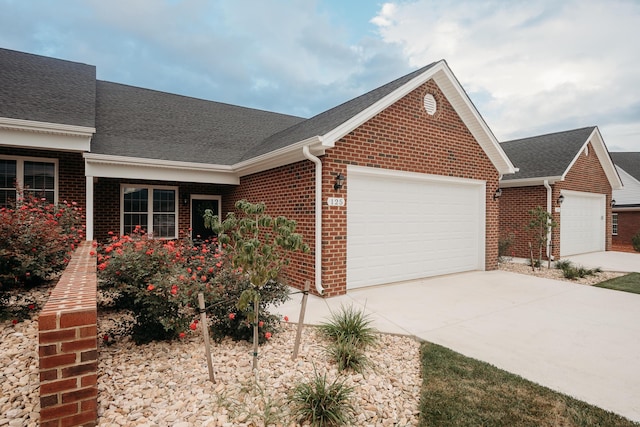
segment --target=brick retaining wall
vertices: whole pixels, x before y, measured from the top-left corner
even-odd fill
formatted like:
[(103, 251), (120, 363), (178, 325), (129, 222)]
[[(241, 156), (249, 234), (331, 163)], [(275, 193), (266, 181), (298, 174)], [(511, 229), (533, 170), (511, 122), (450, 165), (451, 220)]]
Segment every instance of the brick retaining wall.
[(51, 294), (47, 303), (40, 313), (39, 322), (40, 415), (40, 425), (44, 427), (81, 426), (95, 426), (97, 421), (97, 372), (98, 364), (96, 287), (97, 283), (95, 258), (89, 255), (92, 248), (91, 242), (83, 242), (73, 255), (68, 266)]

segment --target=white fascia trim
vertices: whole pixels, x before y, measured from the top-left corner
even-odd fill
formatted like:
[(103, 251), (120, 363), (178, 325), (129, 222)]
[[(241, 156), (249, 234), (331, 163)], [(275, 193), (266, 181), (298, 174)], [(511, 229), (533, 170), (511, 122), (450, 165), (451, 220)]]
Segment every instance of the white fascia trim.
[(213, 165), (196, 163), (149, 159), (97, 154), (91, 153), (84, 153), (85, 163), (85, 175), (89, 176), (113, 178), (192, 182), (201, 182), (206, 183), (239, 185), (239, 179), (231, 166), (223, 165)]
[(514, 167), (500, 146), (498, 142), (460, 85), (445, 61), (441, 61), (435, 65), (378, 101), (352, 118), (322, 136), (323, 145), (327, 147), (333, 147), (337, 141), (429, 80), (433, 78), (486, 153), (500, 174), (511, 174), (515, 172)]
[(596, 126), (592, 133), (584, 143), (565, 171), (562, 176), (562, 180), (564, 180), (566, 176), (584, 150), (588, 143), (591, 142), (600, 163), (604, 171), (613, 190), (617, 190), (622, 189), (623, 185), (620, 177), (612, 161), (601, 134), (598, 128)]
[(315, 156), (324, 155), (326, 150), (322, 143), (322, 139), (318, 135), (310, 138), (262, 155), (245, 161), (234, 164), (232, 168), (240, 177), (249, 175), (289, 164), (306, 159), (302, 151), (302, 147), (308, 146), (311, 153)]
[(552, 185), (559, 181), (563, 180), (563, 176), (551, 176), (549, 177), (543, 177), (527, 178), (508, 180), (501, 180), (499, 183), (499, 187), (502, 188), (522, 187), (531, 186), (544, 186), (545, 180), (548, 184)]
[(444, 62), (444, 66), (434, 75), (434, 79), (458, 114), (474, 137), (484, 150), (487, 155), (500, 175), (516, 173), (516, 169), (502, 148), (494, 135), (482, 117), (449, 67)]
[(47, 133), (70, 136), (91, 137), (97, 130), (93, 127), (89, 127), (72, 125), (46, 122), (43, 122), (12, 118), (0, 117), (0, 128), (26, 131)]

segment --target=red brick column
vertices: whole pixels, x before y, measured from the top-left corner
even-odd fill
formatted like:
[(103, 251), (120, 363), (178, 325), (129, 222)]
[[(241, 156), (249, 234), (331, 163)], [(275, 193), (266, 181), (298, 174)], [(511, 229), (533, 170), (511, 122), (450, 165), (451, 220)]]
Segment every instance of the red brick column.
[(94, 257), (90, 256), (91, 242), (83, 242), (75, 253), (39, 316), (39, 358), (40, 380), (40, 425), (44, 427), (81, 426), (95, 426), (97, 421), (97, 345), (96, 262)]

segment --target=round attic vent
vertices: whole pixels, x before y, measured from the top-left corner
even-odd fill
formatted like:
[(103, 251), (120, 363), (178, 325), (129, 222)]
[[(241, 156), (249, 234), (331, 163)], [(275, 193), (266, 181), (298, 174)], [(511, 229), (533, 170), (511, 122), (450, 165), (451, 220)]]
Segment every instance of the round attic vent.
[(431, 94), (426, 94), (424, 98), (424, 107), (426, 111), (429, 115), (434, 115), (436, 111), (437, 107), (436, 101), (433, 95)]

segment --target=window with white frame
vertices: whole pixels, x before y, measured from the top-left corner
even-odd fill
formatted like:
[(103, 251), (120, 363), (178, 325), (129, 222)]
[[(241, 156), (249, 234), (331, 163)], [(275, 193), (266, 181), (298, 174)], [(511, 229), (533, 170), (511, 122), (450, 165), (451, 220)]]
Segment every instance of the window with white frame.
[(57, 203), (57, 159), (51, 159), (26, 158), (18, 157), (2, 157), (0, 160), (0, 206), (7, 206), (12, 200), (15, 201), (18, 196), (17, 188), (21, 189), (25, 196), (30, 195), (39, 198), (44, 198), (50, 203)]
[(177, 207), (176, 198), (178, 190), (174, 187), (142, 186), (131, 186), (123, 185), (121, 199), (121, 234), (131, 234), (138, 226), (154, 238), (177, 238)]
[(617, 235), (618, 233), (618, 213), (612, 213), (612, 235)]

